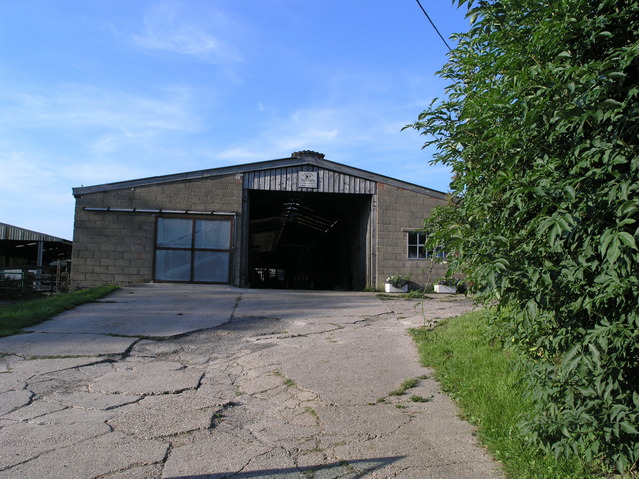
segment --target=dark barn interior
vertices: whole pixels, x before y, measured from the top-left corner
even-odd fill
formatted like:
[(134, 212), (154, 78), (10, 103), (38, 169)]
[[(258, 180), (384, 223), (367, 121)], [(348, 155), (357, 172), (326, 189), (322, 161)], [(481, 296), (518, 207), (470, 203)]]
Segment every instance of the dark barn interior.
[[(37, 241), (19, 240), (0, 240), (0, 267), (38, 267), (38, 250), (39, 246)], [(62, 260), (69, 260), (71, 256), (71, 242), (61, 242), (44, 241), (42, 251), (42, 266), (48, 266), (57, 261)]]
[(371, 202), (371, 195), (355, 194), (250, 190), (249, 195), (249, 267), (251, 287), (332, 290), (358, 290), (366, 287), (366, 254)]
[(55, 262), (66, 261), (71, 258), (72, 242), (64, 239), (14, 226), (4, 223), (0, 223), (0, 268), (46, 267)]

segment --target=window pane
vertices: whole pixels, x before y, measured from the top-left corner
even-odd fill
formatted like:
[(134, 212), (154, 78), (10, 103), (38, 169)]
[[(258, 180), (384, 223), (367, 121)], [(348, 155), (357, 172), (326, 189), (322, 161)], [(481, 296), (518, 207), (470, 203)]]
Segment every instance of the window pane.
[(157, 247), (166, 247), (191, 248), (192, 220), (188, 219), (166, 218), (158, 218)]
[(231, 222), (227, 220), (196, 220), (195, 229), (195, 247), (198, 248), (223, 249), (230, 249), (230, 244)]
[(408, 232), (408, 259), (428, 259), (428, 252), (424, 249), (424, 245), (427, 235), (426, 233), (422, 232)]
[(194, 281), (228, 283), (229, 279), (229, 263), (230, 253), (224, 252), (196, 251), (194, 259)]
[(155, 279), (163, 281), (190, 281), (190, 265), (191, 255), (190, 251), (168, 250), (156, 250), (156, 264)]

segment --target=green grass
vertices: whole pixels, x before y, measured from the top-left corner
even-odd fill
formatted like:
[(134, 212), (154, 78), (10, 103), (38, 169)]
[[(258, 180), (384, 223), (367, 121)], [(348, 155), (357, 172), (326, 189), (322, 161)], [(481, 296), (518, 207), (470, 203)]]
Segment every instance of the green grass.
[(483, 333), (485, 326), (485, 318), (483, 312), (472, 312), (443, 322), (432, 330), (420, 329), (411, 330), (419, 348), (423, 364), (434, 369), (436, 378), (444, 390), (459, 404), (464, 419), (478, 426), (478, 438), (502, 464), (507, 477), (511, 479), (540, 479), (544, 478), (578, 479), (602, 477), (589, 472), (588, 467), (578, 459), (570, 460), (556, 459), (531, 446), (524, 438), (518, 427), (518, 423), (531, 409), (531, 403), (525, 399), (524, 386), (515, 370), (508, 352), (490, 344)]
[(60, 313), (82, 304), (94, 301), (108, 295), (120, 287), (113, 285), (107, 285), (99, 287), (61, 294), (45, 298), (31, 300), (0, 306), (0, 338), (20, 333), (22, 329), (36, 325)]

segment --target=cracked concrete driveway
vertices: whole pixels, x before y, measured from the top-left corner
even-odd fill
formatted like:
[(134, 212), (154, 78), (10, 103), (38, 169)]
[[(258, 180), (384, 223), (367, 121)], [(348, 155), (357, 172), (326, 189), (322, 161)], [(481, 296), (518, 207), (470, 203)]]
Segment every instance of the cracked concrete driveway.
[[(371, 293), (247, 290), (221, 286), (150, 284), (123, 288), (103, 300), (65, 313), (20, 335), (0, 340), (0, 478), (363, 478), (501, 478), (499, 467), (476, 442), (472, 427), (458, 418), (458, 411), (430, 377), (430, 370), (421, 366), (407, 328), (466, 312), (472, 306), (460, 296), (434, 296), (424, 302), (424, 318), (418, 300), (382, 299)], [(390, 394), (406, 379), (415, 379), (415, 387), (400, 396)], [(423, 398), (423, 403), (411, 400), (412, 395)]]

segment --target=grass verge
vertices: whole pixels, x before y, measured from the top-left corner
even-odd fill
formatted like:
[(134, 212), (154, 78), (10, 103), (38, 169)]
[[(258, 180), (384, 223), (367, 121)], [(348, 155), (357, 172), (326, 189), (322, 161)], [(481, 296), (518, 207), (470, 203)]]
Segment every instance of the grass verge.
[(99, 287), (61, 294), (45, 298), (24, 301), (12, 304), (0, 306), (0, 338), (20, 333), (23, 328), (34, 326), (50, 318), (55, 315), (85, 303), (92, 302), (105, 296), (120, 288), (114, 285), (107, 285)]
[(547, 455), (530, 445), (518, 428), (518, 423), (531, 409), (531, 403), (524, 398), (524, 386), (514, 368), (513, 361), (508, 352), (499, 347), (490, 345), (484, 334), (486, 324), (484, 312), (472, 312), (444, 321), (432, 330), (422, 329), (410, 330), (417, 343), (423, 364), (434, 369), (436, 378), (445, 392), (457, 402), (461, 409), (463, 418), (478, 427), (478, 435), (481, 442), (503, 466), (503, 470), (510, 479), (539, 479), (544, 478), (579, 479), (602, 477), (589, 471), (586, 465), (578, 459), (570, 460)]

